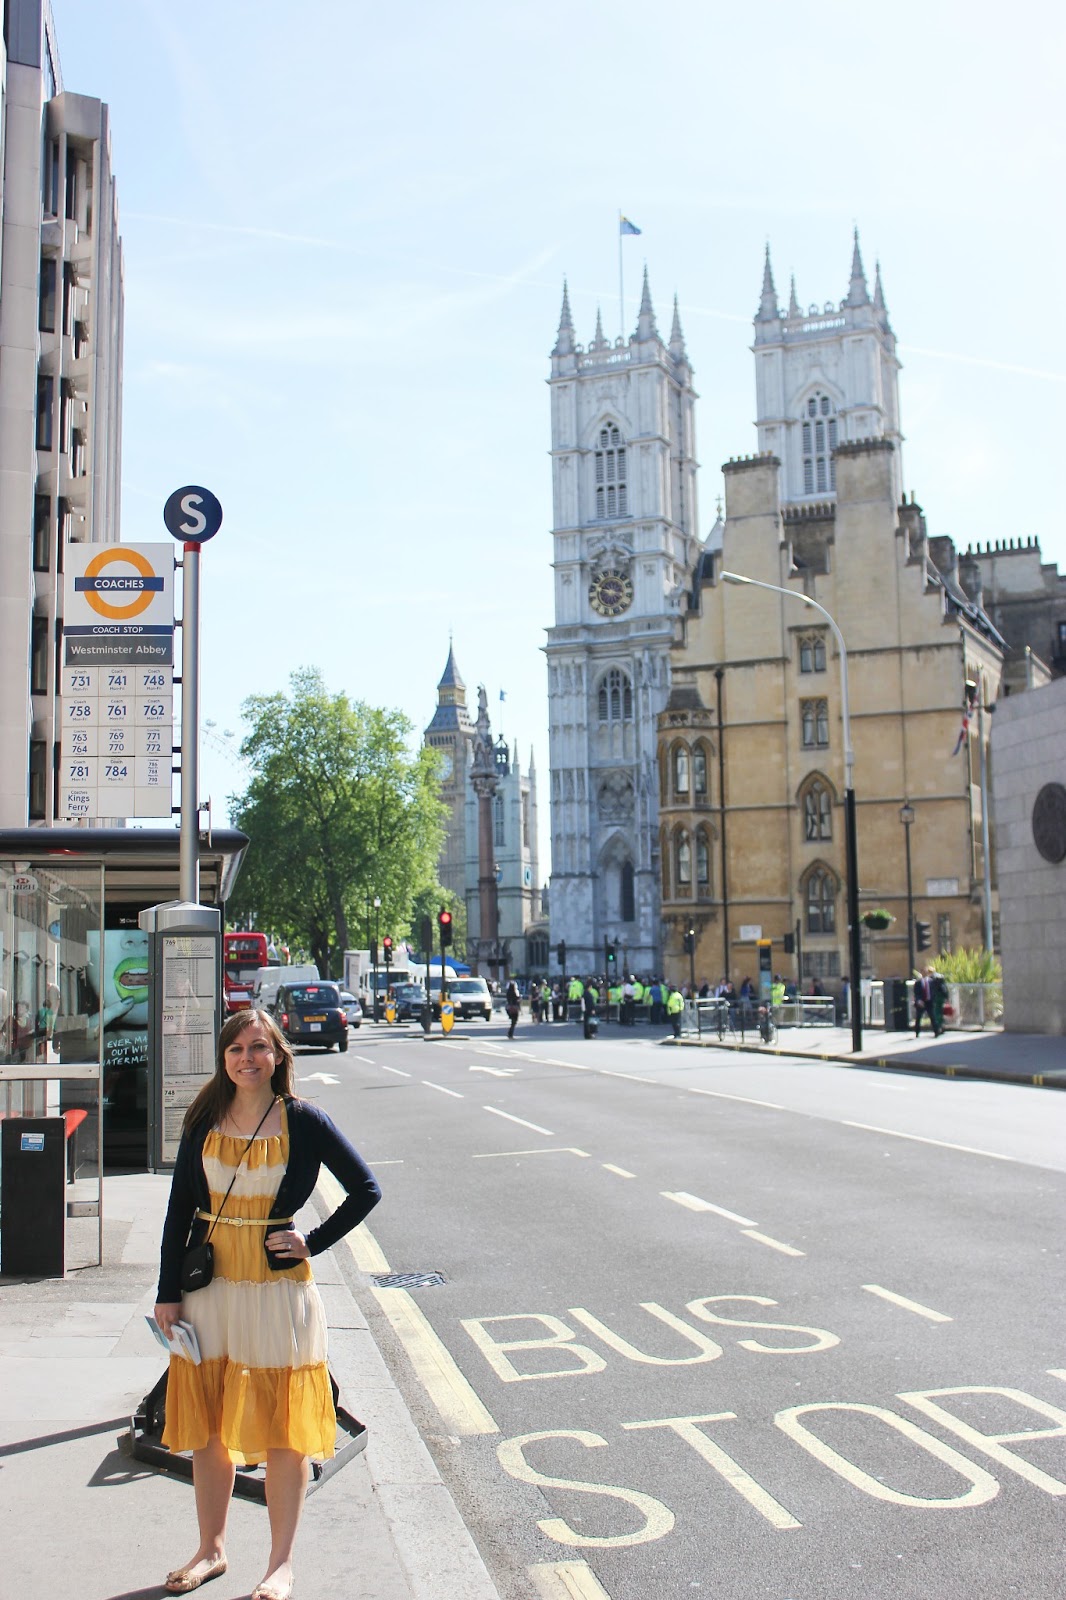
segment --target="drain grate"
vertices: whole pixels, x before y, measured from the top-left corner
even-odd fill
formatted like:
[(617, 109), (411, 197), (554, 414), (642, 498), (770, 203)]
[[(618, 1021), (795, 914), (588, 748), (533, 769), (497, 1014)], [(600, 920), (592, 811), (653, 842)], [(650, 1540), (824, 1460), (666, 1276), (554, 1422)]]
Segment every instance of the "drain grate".
[(438, 1271), (424, 1272), (386, 1273), (372, 1275), (372, 1280), (377, 1287), (410, 1289), (442, 1285), (446, 1282), (444, 1275)]

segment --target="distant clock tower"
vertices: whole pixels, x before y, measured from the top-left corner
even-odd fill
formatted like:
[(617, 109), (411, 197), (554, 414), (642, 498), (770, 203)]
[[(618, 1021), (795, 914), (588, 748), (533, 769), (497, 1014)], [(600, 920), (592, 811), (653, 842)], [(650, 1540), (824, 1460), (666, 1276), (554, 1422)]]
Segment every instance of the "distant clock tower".
[(443, 887), (463, 899), (466, 889), (466, 836), (465, 808), (468, 783), (468, 771), (474, 734), (466, 703), (466, 690), (455, 661), (453, 649), (450, 644), (446, 666), (438, 687), (438, 704), (431, 722), (425, 730), (424, 743), (441, 754), (440, 795), (447, 808), (446, 834), (439, 861), (438, 874)]
[(662, 969), (656, 721), (669, 693), (669, 652), (680, 625), (679, 607), (698, 554), (694, 420), (695, 391), (676, 304), (668, 343), (657, 330), (646, 273), (636, 331), (630, 338), (605, 339), (600, 318), (590, 345), (576, 344), (566, 286), (551, 371), (554, 520), (555, 625), (548, 632), (552, 847), (550, 940), (566, 940), (570, 970), (601, 970), (604, 940), (617, 938), (632, 968), (643, 974)]

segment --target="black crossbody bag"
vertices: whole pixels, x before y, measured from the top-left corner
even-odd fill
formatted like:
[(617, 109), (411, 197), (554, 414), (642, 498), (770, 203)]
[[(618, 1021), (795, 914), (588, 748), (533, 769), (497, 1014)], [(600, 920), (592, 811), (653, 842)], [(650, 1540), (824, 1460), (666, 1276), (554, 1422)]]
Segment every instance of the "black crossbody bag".
[(214, 1268), (214, 1254), (211, 1237), (231, 1192), (244, 1159), (276, 1101), (275, 1095), (241, 1154), (223, 1200), (216, 1213), (206, 1238), (201, 1244), (187, 1248), (183, 1258), (181, 1284), (183, 1292), (190, 1293), (207, 1286), (212, 1281)]

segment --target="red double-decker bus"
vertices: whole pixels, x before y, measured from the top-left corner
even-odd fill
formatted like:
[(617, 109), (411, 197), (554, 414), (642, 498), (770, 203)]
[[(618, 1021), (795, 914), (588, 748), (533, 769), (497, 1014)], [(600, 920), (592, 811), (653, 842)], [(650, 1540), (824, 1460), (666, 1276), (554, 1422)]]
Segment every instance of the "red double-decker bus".
[(276, 951), (272, 957), (266, 934), (259, 932), (227, 932), (223, 934), (223, 977), (226, 1012), (234, 1012), (250, 1005), (255, 977), (258, 969), (277, 961)]

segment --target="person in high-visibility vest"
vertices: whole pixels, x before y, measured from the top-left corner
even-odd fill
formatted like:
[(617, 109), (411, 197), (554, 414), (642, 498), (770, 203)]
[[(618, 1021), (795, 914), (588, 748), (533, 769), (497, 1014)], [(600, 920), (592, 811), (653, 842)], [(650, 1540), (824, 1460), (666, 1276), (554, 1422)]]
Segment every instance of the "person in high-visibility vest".
[(586, 992), (591, 999), (592, 1006), (594, 1007), (598, 1004), (599, 994), (598, 988), (594, 979), (590, 979), (586, 987)]
[(568, 999), (568, 1020), (576, 1020), (573, 1009), (576, 1005), (579, 1009), (579, 1015), (584, 993), (584, 985), (579, 977), (573, 977), (569, 979), (567, 995)]
[(774, 979), (771, 986), (771, 1003), (774, 1008), (781, 1006), (784, 1002), (785, 998), (786, 985), (780, 975), (775, 975)]
[(681, 1019), (684, 1008), (684, 1000), (680, 990), (671, 985), (666, 1003), (666, 1012), (672, 1027), (675, 1039), (681, 1036)]
[(638, 978), (634, 977), (633, 982), (633, 1000), (634, 1012), (633, 1019), (635, 1023), (635, 1015), (636, 1007), (641, 1005), (644, 1001), (646, 991), (645, 987)]

